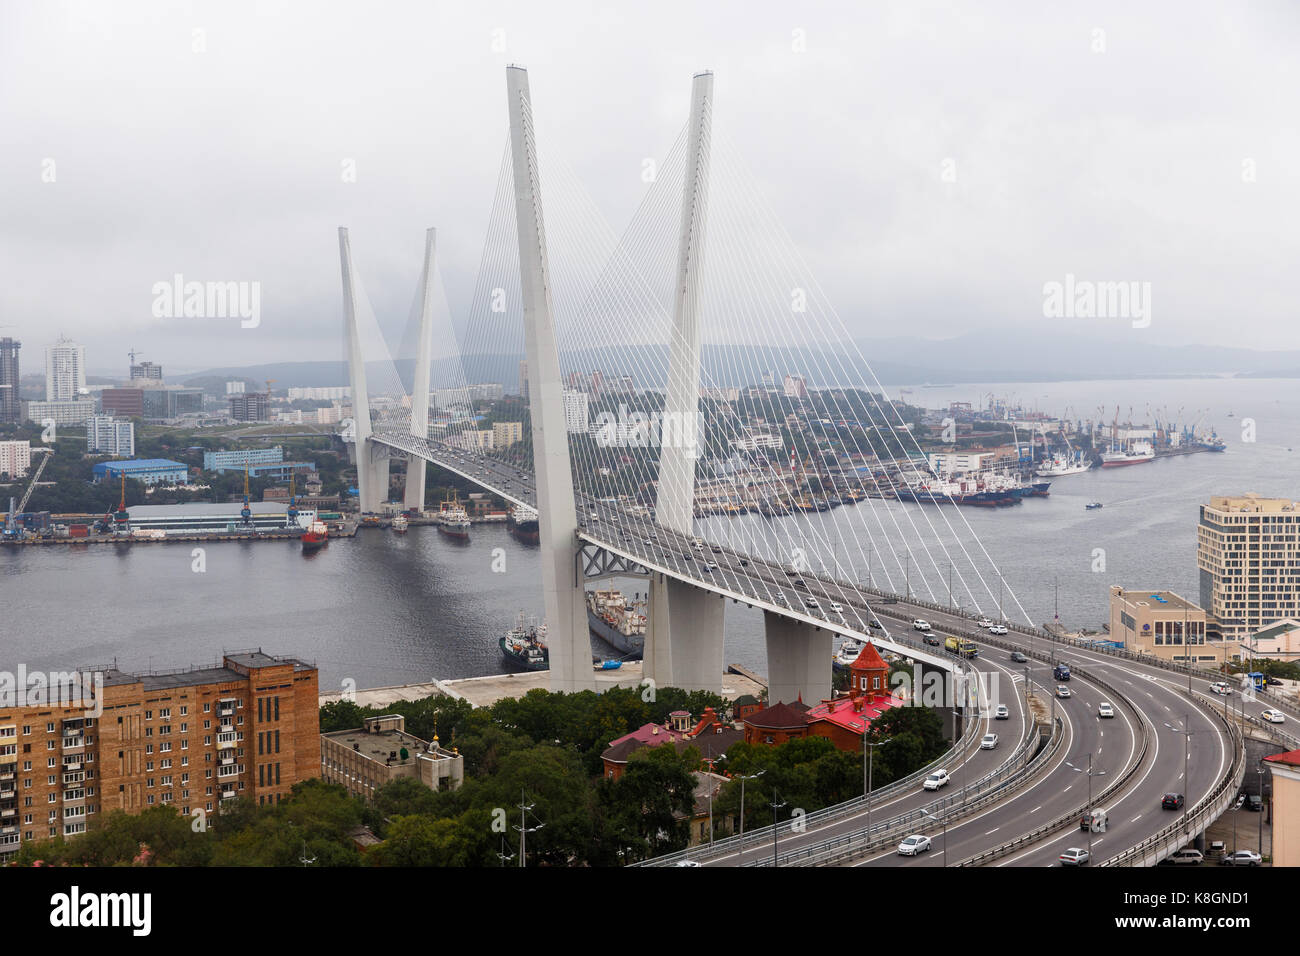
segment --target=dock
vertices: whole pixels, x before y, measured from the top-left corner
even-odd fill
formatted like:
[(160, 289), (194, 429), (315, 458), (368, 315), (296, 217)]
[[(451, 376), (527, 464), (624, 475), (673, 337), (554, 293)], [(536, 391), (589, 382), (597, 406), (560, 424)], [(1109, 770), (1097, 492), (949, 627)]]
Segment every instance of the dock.
[[(447, 696), (468, 701), (474, 707), (486, 707), (506, 698), (518, 699), (533, 689), (549, 690), (549, 671), (533, 671), (449, 680), (438, 680), (357, 690), (349, 698), (362, 707), (383, 707), (401, 700), (417, 701), (432, 696)], [(766, 685), (751, 672), (737, 665), (731, 665), (722, 680), (722, 696), (729, 701), (746, 694), (759, 698)], [(641, 686), (643, 661), (625, 662), (617, 671), (596, 671), (597, 693), (615, 687), (633, 688)], [(319, 694), (320, 705), (344, 699), (344, 693)]]

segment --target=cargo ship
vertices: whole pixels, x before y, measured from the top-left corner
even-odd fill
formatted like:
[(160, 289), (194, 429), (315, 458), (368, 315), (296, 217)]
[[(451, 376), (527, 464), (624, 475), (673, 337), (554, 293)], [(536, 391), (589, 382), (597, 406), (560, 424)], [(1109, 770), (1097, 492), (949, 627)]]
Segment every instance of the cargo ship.
[(586, 598), (589, 627), (592, 632), (631, 659), (640, 659), (643, 654), (647, 623), (645, 602), (640, 600), (629, 601), (623, 593), (617, 590), (595, 590), (586, 592)]
[(1053, 478), (1088, 472), (1092, 468), (1093, 462), (1080, 454), (1069, 456), (1058, 454), (1041, 463), (1034, 472), (1036, 476)]
[(521, 504), (510, 509), (507, 519), (507, 531), (518, 540), (524, 543), (538, 545), (540, 541), (538, 512), (534, 509)]
[(527, 621), (522, 610), (518, 616), (516, 625), (498, 640), (505, 663), (509, 666), (530, 671), (549, 670), (549, 651), (544, 641), (546, 630), (545, 624), (538, 626), (535, 621)]
[(322, 521), (315, 519), (301, 537), (301, 544), (303, 553), (313, 553), (328, 545), (328, 526)]
[(442, 502), (439, 515), (438, 527), (439, 531), (448, 536), (460, 540), (468, 540), (471, 523), (467, 513), (453, 491), (450, 497)]
[(1155, 455), (1153, 447), (1147, 440), (1137, 440), (1123, 450), (1113, 449), (1102, 454), (1102, 468), (1111, 468), (1146, 463), (1154, 460)]

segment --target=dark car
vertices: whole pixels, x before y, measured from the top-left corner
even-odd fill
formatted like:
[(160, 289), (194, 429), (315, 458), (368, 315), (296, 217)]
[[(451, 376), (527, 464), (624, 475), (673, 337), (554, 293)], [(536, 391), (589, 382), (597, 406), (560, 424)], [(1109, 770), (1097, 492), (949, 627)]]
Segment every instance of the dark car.
[(803, 579), (799, 579), (794, 582), (794, 586), (804, 590), (808, 590), (808, 586)]
[(1019, 663), (1025, 663), (1029, 660), (1021, 651), (1012, 651), (1010, 658), (1012, 662)]
[(1258, 812), (1262, 811), (1262, 800), (1260, 795), (1256, 794), (1247, 794), (1244, 806), (1249, 811)]
[(883, 627), (879, 620), (873, 618), (869, 623), (871, 628), (883, 629)]
[(1180, 793), (1165, 793), (1162, 798), (1161, 805), (1162, 809), (1175, 810), (1181, 809), (1184, 804), (1184, 795)]
[(927, 634), (923, 639), (925, 644), (933, 646), (940, 646), (941, 642), (940, 638), (938, 636), (931, 634)]

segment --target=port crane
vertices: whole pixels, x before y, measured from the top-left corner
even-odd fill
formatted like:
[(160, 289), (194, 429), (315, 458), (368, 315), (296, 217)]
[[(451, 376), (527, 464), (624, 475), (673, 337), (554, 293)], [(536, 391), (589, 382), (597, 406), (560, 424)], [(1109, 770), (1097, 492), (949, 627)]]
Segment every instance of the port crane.
[(54, 449), (46, 447), (32, 448), (30, 453), (43, 455), (42, 459), (34, 472), (30, 481), (20, 501), (15, 508), (13, 498), (10, 499), (10, 507), (7, 514), (3, 533), (7, 537), (15, 536), (18, 532), (16, 521), (18, 515), (24, 513), (27, 505), (45, 468), (49, 461)]

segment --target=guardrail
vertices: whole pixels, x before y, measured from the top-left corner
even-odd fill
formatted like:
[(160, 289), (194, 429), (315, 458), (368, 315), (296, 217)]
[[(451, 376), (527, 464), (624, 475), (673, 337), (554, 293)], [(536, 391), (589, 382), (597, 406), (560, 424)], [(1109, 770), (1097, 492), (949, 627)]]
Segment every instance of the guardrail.
[[(703, 861), (737, 852), (752, 841), (757, 843), (772, 836), (773, 825), (768, 826), (739, 835), (656, 857), (630, 865), (634, 867), (657, 866), (669, 866), (683, 860)], [(970, 748), (978, 730), (979, 720), (967, 720), (961, 737), (956, 744), (942, 755), (919, 770), (879, 788), (871, 790), (870, 801), (872, 809), (901, 791), (911, 787), (935, 770), (953, 762)], [(811, 828), (822, 826), (840, 819), (867, 812), (867, 800), (863, 795), (807, 815), (803, 818), (804, 826)], [(785, 822), (777, 827), (789, 826)]]
[(1082, 670), (1075, 670), (1078, 675), (1102, 688), (1119, 700), (1134, 714), (1142, 731), (1142, 745), (1131, 765), (1103, 791), (1092, 799), (1091, 803), (1067, 812), (1050, 822), (999, 846), (961, 861), (957, 866), (980, 866), (1029, 846), (1070, 825), (1077, 825), (1083, 812), (1099, 804), (1107, 802), (1130, 780), (1135, 772), (1142, 766), (1149, 748), (1148, 725), (1141, 712), (1131, 700), (1107, 682)]
[(1153, 866), (1203, 831), (1222, 814), (1235, 799), (1244, 778), (1245, 766), (1244, 742), (1238, 728), (1215, 710), (1210, 708), (1226, 728), (1233, 745), (1233, 762), (1227, 774), (1187, 817), (1164, 828), (1145, 841), (1103, 862), (1101, 866)]
[[(1122, 649), (1099, 646), (1089, 641), (1061, 636), (1045, 628), (1039, 628), (1003, 621), (1009, 632), (1019, 633), (1031, 638), (1040, 638), (1059, 644), (1158, 668), (1180, 674), (1211, 681), (1223, 679), (1224, 675), (1220, 671), (1207, 669), (1197, 665), (1163, 660), (1152, 655), (1139, 654)], [(872, 588), (857, 588), (862, 594), (874, 594), (886, 599), (974, 621), (974, 616), (955, 608)], [(1294, 714), (1300, 715), (1300, 703), (1268, 690), (1255, 690), (1256, 698), (1286, 708)], [(901, 619), (906, 617), (896, 612), (884, 611), (888, 615)]]
[(1004, 765), (972, 786), (984, 792), (973, 800), (969, 798), (970, 788), (924, 807), (913, 810), (864, 829), (781, 854), (778, 850), (775, 860), (765, 855), (750, 862), (745, 866), (770, 866), (774, 865), (817, 866), (837, 865), (887, 847), (897, 842), (900, 837), (915, 831), (917, 820), (928, 820), (927, 826), (944, 826), (1001, 799), (1032, 777), (1056, 754), (1064, 738), (1064, 721), (1057, 717), (1049, 744), (1035, 754), (1031, 754), (1022, 766)]

